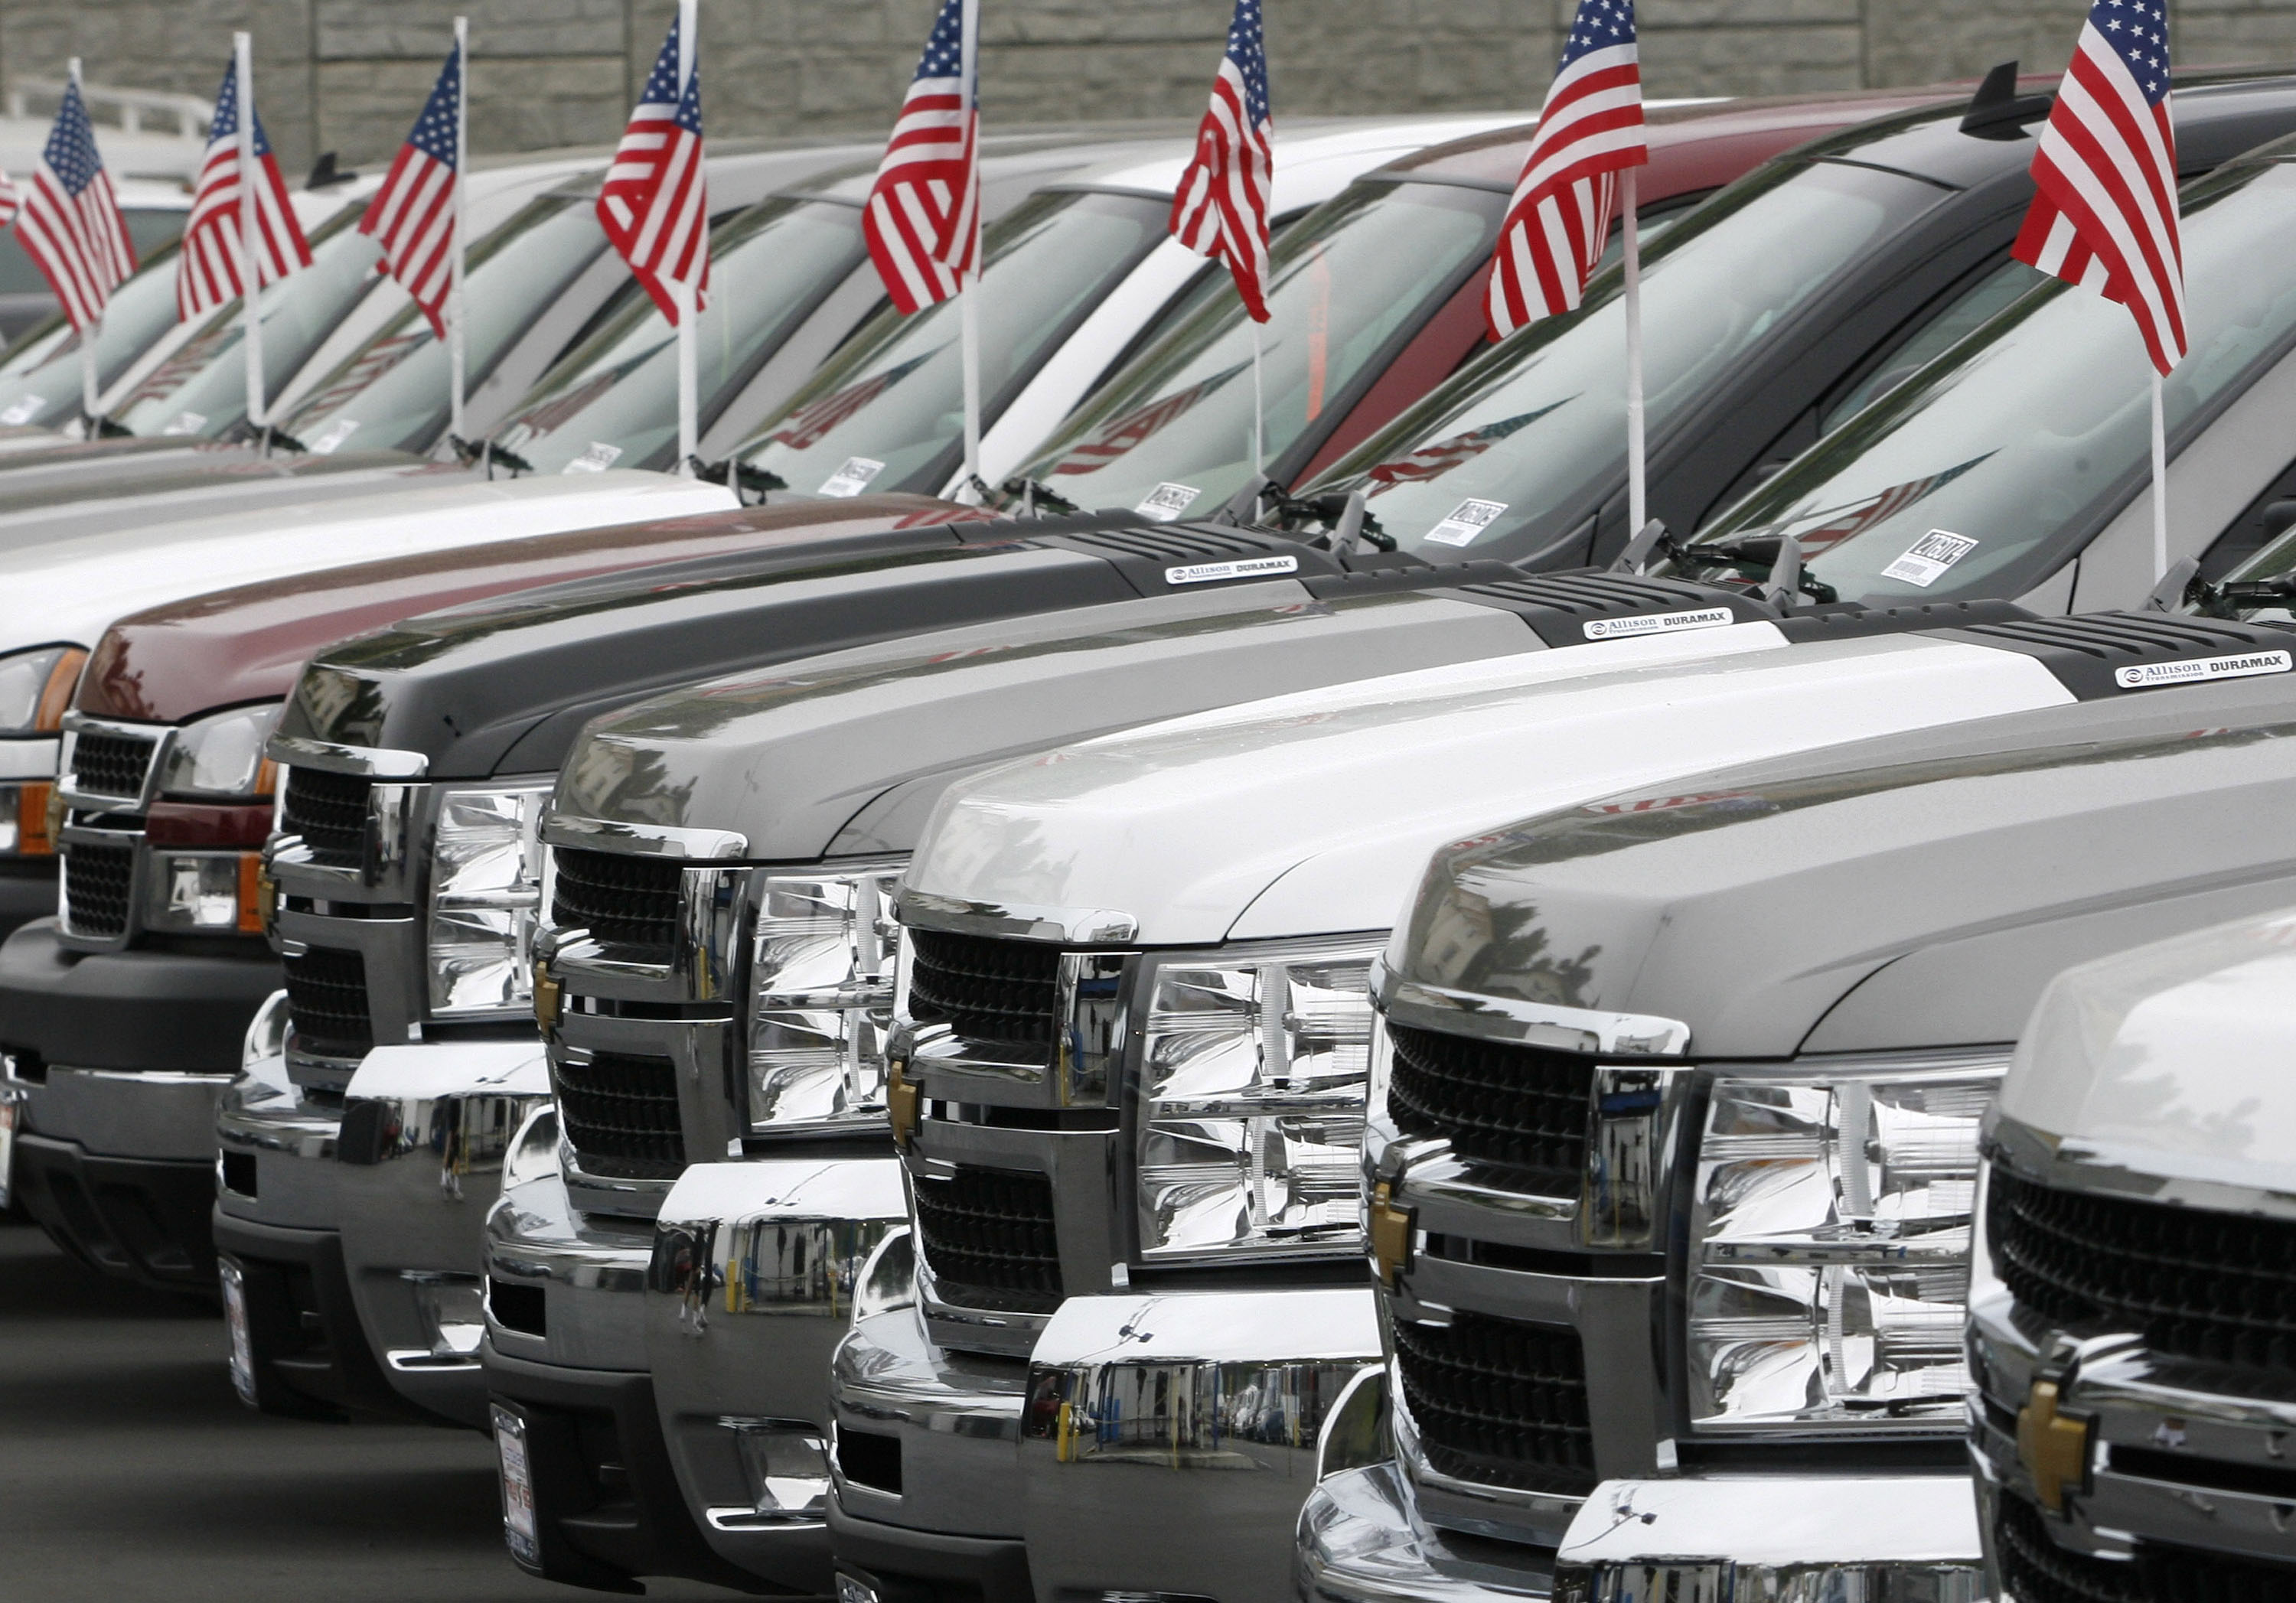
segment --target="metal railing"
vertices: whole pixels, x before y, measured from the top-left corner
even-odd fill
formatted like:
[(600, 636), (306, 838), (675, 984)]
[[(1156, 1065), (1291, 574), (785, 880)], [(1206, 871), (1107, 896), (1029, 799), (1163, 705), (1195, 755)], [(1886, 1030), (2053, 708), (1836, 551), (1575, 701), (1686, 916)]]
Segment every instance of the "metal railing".
[[(116, 111), (120, 130), (130, 135), (144, 132), (145, 116), (155, 113), (172, 125), (176, 134), (188, 143), (203, 143), (212, 119), (212, 102), (194, 94), (110, 86), (83, 82), (82, 94), (93, 118), (107, 109)], [(29, 99), (36, 97), (52, 103), (59, 100), (66, 89), (66, 79), (38, 77), (19, 77), (9, 79), (4, 98), (9, 117), (27, 118)]]

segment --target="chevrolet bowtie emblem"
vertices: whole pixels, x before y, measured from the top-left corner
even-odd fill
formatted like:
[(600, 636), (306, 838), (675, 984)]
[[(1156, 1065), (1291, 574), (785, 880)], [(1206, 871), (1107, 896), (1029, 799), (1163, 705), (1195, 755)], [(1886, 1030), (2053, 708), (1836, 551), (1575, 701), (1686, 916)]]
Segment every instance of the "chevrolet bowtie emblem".
[(897, 1059), (890, 1063), (886, 1091), (889, 1116), (897, 1147), (905, 1149), (920, 1120), (921, 1102), (919, 1088), (905, 1079), (903, 1060)]
[(1409, 1265), (1414, 1221), (1413, 1211), (1392, 1204), (1390, 1182), (1380, 1181), (1373, 1187), (1368, 1207), (1368, 1231), (1377, 1277), (1382, 1285), (1393, 1288), (1400, 1272)]
[(2035, 1493), (2045, 1509), (2062, 1513), (2067, 1489), (2080, 1490), (2085, 1484), (2088, 1468), (2089, 1419), (2058, 1412), (2059, 1386), (2051, 1380), (2035, 1380), (2017, 1417), (2016, 1440), (2019, 1461), (2033, 1482)]
[(535, 1016), (541, 1029), (545, 1035), (556, 1026), (560, 1017), (562, 995), (561, 984), (549, 972), (545, 962), (537, 959), (533, 965), (532, 992)]

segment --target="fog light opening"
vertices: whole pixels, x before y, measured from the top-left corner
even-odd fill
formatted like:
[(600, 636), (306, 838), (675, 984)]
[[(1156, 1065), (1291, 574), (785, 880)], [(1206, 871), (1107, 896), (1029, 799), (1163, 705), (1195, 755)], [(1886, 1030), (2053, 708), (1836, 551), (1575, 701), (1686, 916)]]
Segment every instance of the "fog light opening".
[(751, 1499), (751, 1516), (756, 1519), (817, 1521), (825, 1518), (830, 1492), (828, 1445), (824, 1430), (808, 1421), (725, 1416), (718, 1423), (734, 1435)]

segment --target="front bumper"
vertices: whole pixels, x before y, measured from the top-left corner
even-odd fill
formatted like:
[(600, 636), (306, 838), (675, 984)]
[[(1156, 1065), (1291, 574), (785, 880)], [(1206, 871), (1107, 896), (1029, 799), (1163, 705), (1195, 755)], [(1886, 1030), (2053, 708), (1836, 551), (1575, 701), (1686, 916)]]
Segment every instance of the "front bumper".
[(1587, 1501), (1557, 1552), (1431, 1528), (1419, 1517), (1406, 1476), (1391, 1461), (1342, 1472), (1318, 1484), (1299, 1519), (1295, 1589), (1302, 1603), (1493, 1603), (1552, 1596), (1559, 1603), (1621, 1603), (1629, 1599), (1866, 1599), (1876, 1603), (1976, 1603), (1985, 1596), (1976, 1509), (1969, 1478), (1956, 1475), (1843, 1476), (1764, 1476), (1604, 1482)]
[[(1325, 1412), (1351, 1378), (1380, 1357), (1379, 1331), (1368, 1288), (1072, 1296), (1051, 1317), (1026, 1362), (968, 1357), (933, 1347), (917, 1310), (900, 1310), (860, 1321), (838, 1352), (832, 1384), (839, 1436), (839, 1562), (875, 1578), (882, 1571), (841, 1545), (848, 1522), (883, 1545), (899, 1544), (919, 1558), (955, 1558), (987, 1538), (1023, 1542), (1030, 1590), (1037, 1599), (1132, 1591), (1228, 1599), (1279, 1596), (1290, 1583), (1292, 1533), (1314, 1481), (1316, 1438)], [(892, 1575), (932, 1579), (922, 1564)]]
[(485, 1222), (486, 1334), (479, 1353), (491, 1398), (523, 1418), (541, 1553), (537, 1572), (549, 1579), (609, 1591), (632, 1591), (639, 1576), (682, 1577), (755, 1591), (757, 1583), (714, 1553), (686, 1509), (664, 1439), (646, 1359), (644, 1292), (653, 1252), (652, 1222), (578, 1214), (561, 1177), (554, 1173), (505, 1190)]
[(709, 1547), (728, 1562), (776, 1586), (819, 1595), (834, 1590), (826, 1516), (829, 1363), (850, 1317), (853, 1292), (872, 1250), (906, 1220), (906, 1199), (898, 1162), (885, 1148), (849, 1157), (761, 1159), (689, 1166), (663, 1203), (655, 1232), (654, 1270), (644, 1299), (644, 1338), (661, 1428), (687, 1509)]
[[(301, 1326), (315, 1346), (338, 1361), (325, 1375), (312, 1375), (303, 1347), (291, 1343), (282, 1363), (269, 1363), (258, 1325), (257, 1362), (291, 1391), (340, 1408), (398, 1410), (405, 1403), (476, 1429), (487, 1426), (486, 1385), (476, 1351), (482, 1327), (480, 1233), (485, 1212), (498, 1194), (501, 1158), (520, 1119), (548, 1092), (538, 1043), (449, 1041), (371, 1051), (340, 1099), (293, 1085), (280, 1059), (256, 1065), (225, 1099), (215, 1121), (220, 1149), (217, 1238), (247, 1271), (262, 1263), (300, 1302)], [(312, 1255), (328, 1269), (305, 1280), (296, 1264)], [(339, 1280), (340, 1296), (324, 1289)]]
[(160, 1289), (212, 1298), (217, 1293), (215, 1252), (209, 1222), (214, 1184), (211, 1161), (111, 1157), (92, 1152), (77, 1142), (20, 1132), (13, 1142), (12, 1196), (60, 1247), (99, 1272)]
[(0, 945), (0, 1047), (47, 1066), (151, 1072), (229, 1074), (239, 1068), (245, 1032), (256, 1011), (282, 982), (279, 961), (267, 953), (236, 951), (195, 953), (147, 950), (83, 954), (65, 948), (53, 917), (26, 924)]

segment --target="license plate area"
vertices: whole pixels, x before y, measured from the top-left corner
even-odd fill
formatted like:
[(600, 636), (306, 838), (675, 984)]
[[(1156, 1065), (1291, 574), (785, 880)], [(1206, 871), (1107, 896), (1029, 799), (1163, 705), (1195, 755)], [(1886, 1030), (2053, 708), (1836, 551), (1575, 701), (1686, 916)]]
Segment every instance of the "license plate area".
[(497, 1458), (505, 1543), (515, 1561), (525, 1568), (540, 1574), (542, 1563), (526, 1418), (515, 1409), (496, 1402), (490, 1408)]

